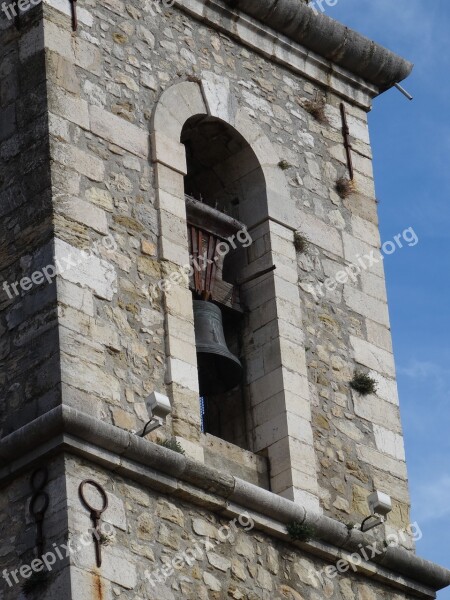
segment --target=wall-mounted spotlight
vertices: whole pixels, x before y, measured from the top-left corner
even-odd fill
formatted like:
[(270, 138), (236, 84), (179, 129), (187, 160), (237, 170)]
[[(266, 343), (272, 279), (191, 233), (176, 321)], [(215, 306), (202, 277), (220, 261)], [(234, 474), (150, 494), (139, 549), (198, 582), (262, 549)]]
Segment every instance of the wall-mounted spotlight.
[(172, 409), (169, 398), (166, 396), (157, 392), (153, 392), (146, 400), (146, 404), (148, 412), (150, 418), (142, 430), (135, 434), (141, 437), (144, 437), (151, 432), (164, 425), (167, 416), (171, 413)]
[(367, 501), (371, 515), (364, 519), (361, 525), (361, 531), (366, 532), (381, 525), (385, 522), (387, 514), (389, 514), (392, 510), (392, 502), (390, 496), (382, 492), (376, 491), (369, 495)]

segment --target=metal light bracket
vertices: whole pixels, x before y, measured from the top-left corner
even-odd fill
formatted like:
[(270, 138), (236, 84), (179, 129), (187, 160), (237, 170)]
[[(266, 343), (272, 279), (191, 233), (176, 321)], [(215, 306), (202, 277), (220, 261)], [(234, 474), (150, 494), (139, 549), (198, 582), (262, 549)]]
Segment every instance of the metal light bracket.
[[(362, 532), (367, 532), (383, 524), (384, 524), (385, 520), (386, 520), (384, 516), (378, 514), (374, 514), (367, 517), (363, 520), (361, 524), (361, 528), (360, 528)], [(375, 522), (370, 523), (371, 520), (375, 520)]]

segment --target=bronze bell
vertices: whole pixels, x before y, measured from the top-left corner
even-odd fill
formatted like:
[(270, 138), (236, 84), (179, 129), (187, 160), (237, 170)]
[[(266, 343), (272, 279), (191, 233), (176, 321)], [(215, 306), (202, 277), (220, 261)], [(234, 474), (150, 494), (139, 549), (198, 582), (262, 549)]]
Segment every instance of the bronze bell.
[(199, 300), (194, 300), (194, 316), (196, 347), (199, 372), (200, 395), (205, 396), (223, 393), (233, 388), (240, 383), (243, 369), (239, 359), (230, 352), (226, 344), (223, 328), (221, 311), (219, 307), (210, 302)]

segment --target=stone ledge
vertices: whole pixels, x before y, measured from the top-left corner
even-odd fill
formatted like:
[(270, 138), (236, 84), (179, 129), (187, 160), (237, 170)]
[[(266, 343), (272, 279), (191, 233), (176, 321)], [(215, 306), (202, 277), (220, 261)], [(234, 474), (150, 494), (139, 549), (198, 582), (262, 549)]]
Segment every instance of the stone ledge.
[(224, 0), (225, 4), (238, 11), (242, 11), (330, 61), (344, 68), (384, 91), (403, 80), (411, 73), (413, 65), (394, 53), (326, 15), (316, 13), (304, 3), (297, 0)]
[(371, 109), (371, 100), (380, 94), (379, 88), (341, 67), (335, 62), (328, 60), (285, 35), (274, 30), (271, 26), (264, 23), (243, 12), (234, 11), (222, 0), (209, 0), (207, 4), (204, 0), (174, 0), (177, 7), (185, 12), (244, 44), (271, 60), (287, 68), (326, 88), (330, 88), (342, 97), (367, 111)]
[[(162, 492), (171, 494), (197, 504), (206, 504), (219, 514), (240, 514), (243, 508), (251, 512), (259, 529), (280, 539), (289, 540), (283, 526), (291, 521), (297, 520), (316, 527), (316, 540), (298, 545), (304, 551), (332, 561), (338, 557), (357, 552), (375, 542), (371, 536), (356, 530), (349, 531), (343, 523), (308, 510), (297, 504), (256, 486), (199, 463), (112, 425), (105, 423), (67, 406), (59, 406), (36, 419), (27, 425), (0, 440), (0, 487), (44, 457), (66, 451), (81, 456), (108, 469)], [(436, 591), (450, 585), (450, 571), (423, 559), (401, 548), (386, 547), (379, 545), (380, 555), (359, 568), (360, 572), (420, 598), (434, 598)]]

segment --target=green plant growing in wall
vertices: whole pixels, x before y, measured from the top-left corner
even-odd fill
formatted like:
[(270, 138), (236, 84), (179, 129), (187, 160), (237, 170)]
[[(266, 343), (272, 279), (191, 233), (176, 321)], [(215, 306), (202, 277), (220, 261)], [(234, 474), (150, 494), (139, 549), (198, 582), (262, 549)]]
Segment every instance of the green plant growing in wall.
[(371, 377), (366, 373), (360, 371), (356, 371), (350, 383), (350, 387), (359, 393), (364, 396), (376, 393), (377, 389), (377, 384), (376, 380)]
[(158, 445), (184, 455), (185, 451), (181, 445), (175, 438), (170, 438), (172, 439), (167, 439), (163, 441), (158, 441)]
[(292, 540), (297, 541), (304, 542), (308, 542), (316, 536), (316, 530), (314, 526), (304, 523), (297, 521), (293, 521), (286, 525), (287, 532)]
[(296, 231), (295, 233), (294, 231), (294, 246), (297, 252), (302, 253), (306, 253), (308, 249), (310, 244), (309, 240), (300, 233), (301, 232)]

